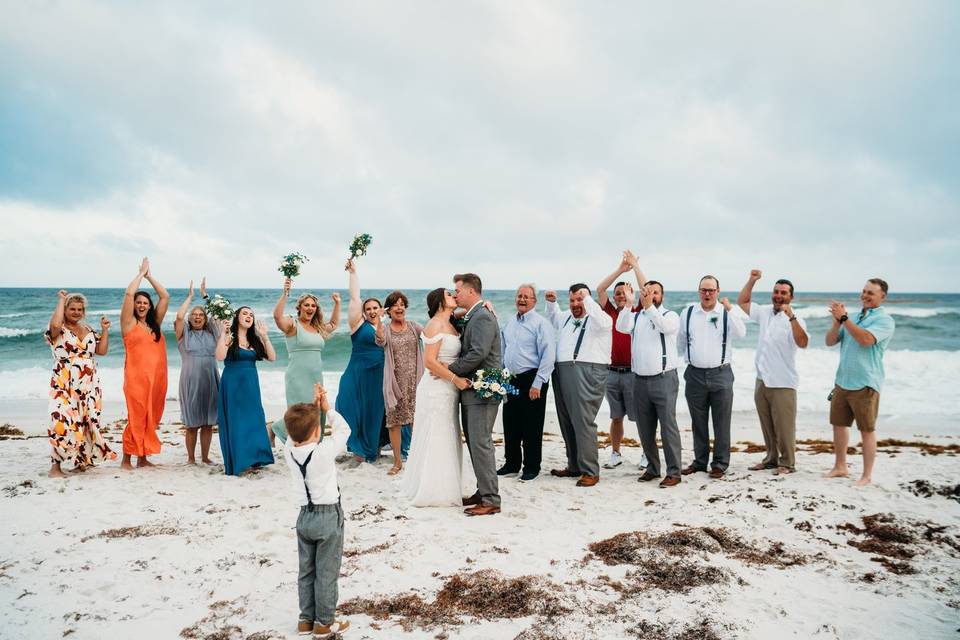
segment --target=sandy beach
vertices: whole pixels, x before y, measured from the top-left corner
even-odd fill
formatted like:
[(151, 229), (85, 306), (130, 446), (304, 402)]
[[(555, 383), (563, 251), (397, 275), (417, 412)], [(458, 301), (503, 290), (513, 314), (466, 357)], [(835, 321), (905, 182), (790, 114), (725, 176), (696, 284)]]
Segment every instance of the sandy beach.
[[(501, 478), (502, 515), (469, 519), (456, 508), (412, 508), (398, 496), (397, 479), (385, 476), (391, 460), (340, 471), (347, 534), (340, 586), (340, 609), (354, 624), (346, 638), (759, 638), (775, 636), (803, 638), (952, 637), (960, 623), (960, 505), (956, 487), (960, 441), (948, 436), (904, 438), (915, 445), (881, 446), (873, 487), (858, 491), (849, 480), (822, 480), (819, 475), (830, 466), (829, 444), (799, 444), (798, 472), (785, 478), (746, 469), (760, 458), (757, 422), (739, 414), (733, 426), (736, 445), (729, 474), (717, 482), (697, 473), (672, 490), (636, 482), (639, 448), (625, 447), (626, 465), (602, 473), (601, 484), (587, 490), (545, 473), (530, 484)], [(64, 480), (46, 478), (47, 441), (34, 428), (0, 441), (4, 552), (0, 553), (0, 593), (6, 603), (0, 638), (129, 637), (268, 640), (297, 637), (295, 507), (283, 462), (242, 478), (224, 477), (221, 466), (186, 466), (180, 427), (165, 423), (157, 468), (124, 474), (115, 462)], [(549, 415), (544, 447), (544, 469), (562, 466), (563, 447), (554, 416)], [(823, 438), (819, 423), (800, 425), (799, 441)], [(691, 450), (689, 422), (681, 419), (685, 459)], [(108, 438), (118, 443), (123, 425), (109, 427)], [(851, 456), (851, 475), (859, 471), (859, 455)], [(465, 458), (465, 491), (473, 478)]]

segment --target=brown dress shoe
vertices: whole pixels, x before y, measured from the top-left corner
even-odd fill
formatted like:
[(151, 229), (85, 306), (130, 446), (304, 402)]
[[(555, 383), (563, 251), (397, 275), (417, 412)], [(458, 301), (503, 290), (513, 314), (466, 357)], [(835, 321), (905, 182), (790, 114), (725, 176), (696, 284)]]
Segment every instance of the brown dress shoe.
[(581, 487), (590, 487), (594, 486), (599, 482), (600, 478), (599, 476), (593, 476), (585, 474), (581, 476), (579, 480), (577, 481), (576, 486)]
[(568, 469), (554, 469), (550, 471), (552, 476), (559, 477), (579, 477), (581, 474), (573, 472)]
[(691, 465), (681, 470), (681, 475), (688, 475), (692, 474), (696, 472), (705, 471), (705, 469), (701, 469), (697, 468)]
[(712, 479), (717, 479), (722, 478), (725, 472), (721, 469), (717, 468), (712, 468), (709, 472), (709, 477)]
[(462, 506), (473, 506), (481, 504), (481, 499), (478, 493), (468, 497), (462, 498)]
[(656, 475), (647, 471), (646, 471), (638, 478), (638, 482), (647, 482), (660, 477)]
[(471, 516), (493, 515), (501, 512), (501, 507), (485, 504), (479, 504), (464, 510), (464, 513)]
[(677, 476), (667, 476), (659, 483), (659, 487), (664, 488), (672, 487), (677, 485), (681, 483), (681, 478)]
[(311, 635), (314, 627), (314, 622), (309, 620), (302, 620), (298, 620), (297, 631), (299, 635)]

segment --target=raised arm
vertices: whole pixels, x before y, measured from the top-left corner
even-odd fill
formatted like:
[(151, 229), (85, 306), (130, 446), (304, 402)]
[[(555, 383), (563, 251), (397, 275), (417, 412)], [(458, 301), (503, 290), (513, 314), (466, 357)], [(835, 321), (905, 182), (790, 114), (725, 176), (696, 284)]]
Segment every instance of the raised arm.
[[(632, 311), (635, 301), (635, 295), (633, 291), (629, 291), (626, 303), (619, 313), (614, 327), (621, 333), (632, 334), (636, 323), (636, 313)], [(644, 288), (640, 287), (638, 290), (643, 294)]]
[(330, 316), (330, 320), (325, 325), (326, 329), (329, 333), (333, 333), (338, 325), (341, 311), (341, 298), (339, 292), (334, 292), (330, 295), (333, 302), (333, 308)]
[(51, 344), (61, 334), (64, 322), (65, 302), (68, 292), (65, 290), (59, 290), (57, 294), (58, 298), (55, 308), (52, 313), (48, 326)]
[(729, 328), (732, 336), (741, 338), (746, 335), (746, 326), (743, 317), (740, 313), (735, 312), (733, 305), (730, 302), (728, 298), (724, 297), (719, 300), (728, 313)]
[(148, 260), (145, 256), (142, 261), (137, 274), (127, 287), (125, 292), (120, 314), (121, 334), (125, 335), (136, 325), (136, 321), (133, 310), (134, 298), (136, 291), (138, 290), (143, 279), (149, 270), (149, 264)]
[(631, 269), (631, 265), (627, 261), (624, 254), (617, 268), (610, 274), (598, 283), (596, 288), (598, 295), (598, 302), (601, 307), (605, 307), (609, 299), (607, 291), (610, 286), (622, 275)]
[(556, 291), (552, 290), (545, 291), (545, 313), (547, 318), (551, 323), (555, 329), (559, 329), (559, 324), (562, 313), (558, 304)]
[(110, 320), (105, 316), (101, 316), (100, 320), (101, 332), (99, 338), (96, 343), (95, 351), (96, 355), (101, 355), (99, 356), (107, 355), (109, 346), (109, 330), (111, 326)]
[(597, 330), (602, 329), (608, 331), (613, 327), (613, 320), (589, 294), (585, 288), (579, 290), (578, 293), (582, 298), (584, 307), (587, 313), (593, 320), (590, 330)]
[(187, 296), (177, 312), (174, 324), (175, 335), (178, 341), (182, 339), (184, 330), (185, 318), (192, 300), (193, 294), (193, 284), (191, 279), (190, 281)]
[(362, 305), (358, 275), (354, 261), (351, 259), (346, 262), (345, 269), (349, 274), (349, 289), (350, 299), (348, 305), (348, 322), (351, 333), (355, 332), (363, 322)]
[(795, 312), (789, 304), (786, 304), (781, 307), (781, 311), (786, 314), (787, 318), (789, 319), (792, 336), (796, 345), (800, 348), (805, 348), (808, 346), (809, 338), (801, 319), (796, 316)]
[(644, 286), (647, 282), (647, 278), (640, 268), (638, 259), (629, 249), (624, 252), (624, 261), (629, 264), (634, 274), (637, 281), (638, 289)]
[(838, 344), (840, 340), (839, 335), (842, 324), (840, 319), (846, 312), (844, 305), (836, 300), (832, 300), (828, 308), (833, 320), (830, 328), (825, 335), (825, 342), (826, 346), (830, 347)]
[(268, 334), (266, 324), (261, 320), (257, 320), (255, 324), (255, 330), (264, 346), (266, 353), (266, 359), (271, 362), (276, 360), (276, 353)]
[(291, 278), (287, 277), (285, 279), (281, 295), (277, 302), (273, 311), (273, 318), (278, 329), (287, 336), (293, 336), (296, 332), (296, 326), (293, 319), (284, 314), (286, 304), (292, 284)]
[(155, 290), (159, 297), (156, 307), (156, 318), (158, 325), (161, 325), (169, 306), (170, 296), (168, 292), (152, 275), (149, 268), (149, 263), (147, 263), (147, 271), (144, 276)]
[(232, 334), (230, 330), (231, 321), (225, 319), (222, 323), (222, 328), (218, 337), (215, 353), (215, 358), (219, 361), (225, 360), (228, 352), (228, 349), (232, 341)]
[(749, 317), (750, 310), (752, 291), (756, 283), (762, 276), (762, 270), (755, 269), (750, 271), (750, 276), (738, 295), (737, 304)]

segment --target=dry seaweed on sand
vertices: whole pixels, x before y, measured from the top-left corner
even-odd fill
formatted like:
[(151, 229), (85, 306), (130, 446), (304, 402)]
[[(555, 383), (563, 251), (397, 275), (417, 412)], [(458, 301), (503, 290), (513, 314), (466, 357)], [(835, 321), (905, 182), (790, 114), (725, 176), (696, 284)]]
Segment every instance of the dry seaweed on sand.
[(918, 479), (899, 485), (903, 488), (908, 490), (914, 495), (921, 497), (928, 498), (938, 495), (960, 502), (960, 484), (948, 485), (937, 487), (933, 485), (928, 481), (923, 479)]
[(871, 560), (882, 564), (888, 571), (898, 574), (916, 573), (914, 567), (908, 561), (920, 554), (925, 543), (947, 546), (955, 552), (960, 552), (960, 542), (955, 537), (946, 534), (947, 527), (928, 522), (898, 521), (892, 513), (878, 513), (861, 517), (864, 527), (859, 527), (851, 523), (845, 523), (837, 526), (838, 530), (847, 532), (860, 538), (848, 540), (849, 545), (865, 553), (871, 554)]
[(674, 630), (662, 623), (655, 623), (647, 621), (641, 621), (635, 626), (626, 629), (626, 633), (631, 637), (640, 640), (722, 640), (720, 636), (713, 630), (713, 622), (706, 617), (698, 623), (687, 625), (680, 629)]
[(120, 538), (134, 538), (147, 537), (161, 535), (179, 535), (182, 531), (175, 527), (164, 525), (157, 524), (153, 525), (141, 525), (105, 530), (99, 533), (81, 538), (81, 542), (86, 542), (92, 539), (99, 538), (113, 539)]
[(5, 437), (21, 437), (25, 435), (23, 431), (11, 424), (7, 423), (0, 425), (0, 436)]
[(449, 577), (444, 583), (433, 602), (426, 602), (419, 594), (411, 593), (389, 597), (355, 598), (339, 604), (338, 611), (345, 615), (365, 614), (377, 620), (397, 618), (397, 622), (406, 632), (415, 628), (430, 629), (440, 625), (461, 624), (460, 615), (489, 620), (522, 617), (534, 615), (549, 619), (569, 612), (554, 593), (560, 588), (536, 576), (505, 577), (495, 570), (485, 569), (469, 573), (462, 572)]

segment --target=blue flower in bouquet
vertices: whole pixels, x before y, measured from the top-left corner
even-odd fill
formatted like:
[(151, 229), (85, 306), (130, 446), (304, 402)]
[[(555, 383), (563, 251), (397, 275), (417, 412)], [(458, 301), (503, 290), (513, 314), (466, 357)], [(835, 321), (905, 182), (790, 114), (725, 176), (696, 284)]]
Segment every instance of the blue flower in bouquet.
[(507, 368), (491, 368), (489, 369), (481, 369), (477, 371), (471, 384), (477, 396), (483, 399), (506, 400), (509, 395), (518, 395), (519, 391), (511, 382), (514, 376)]

